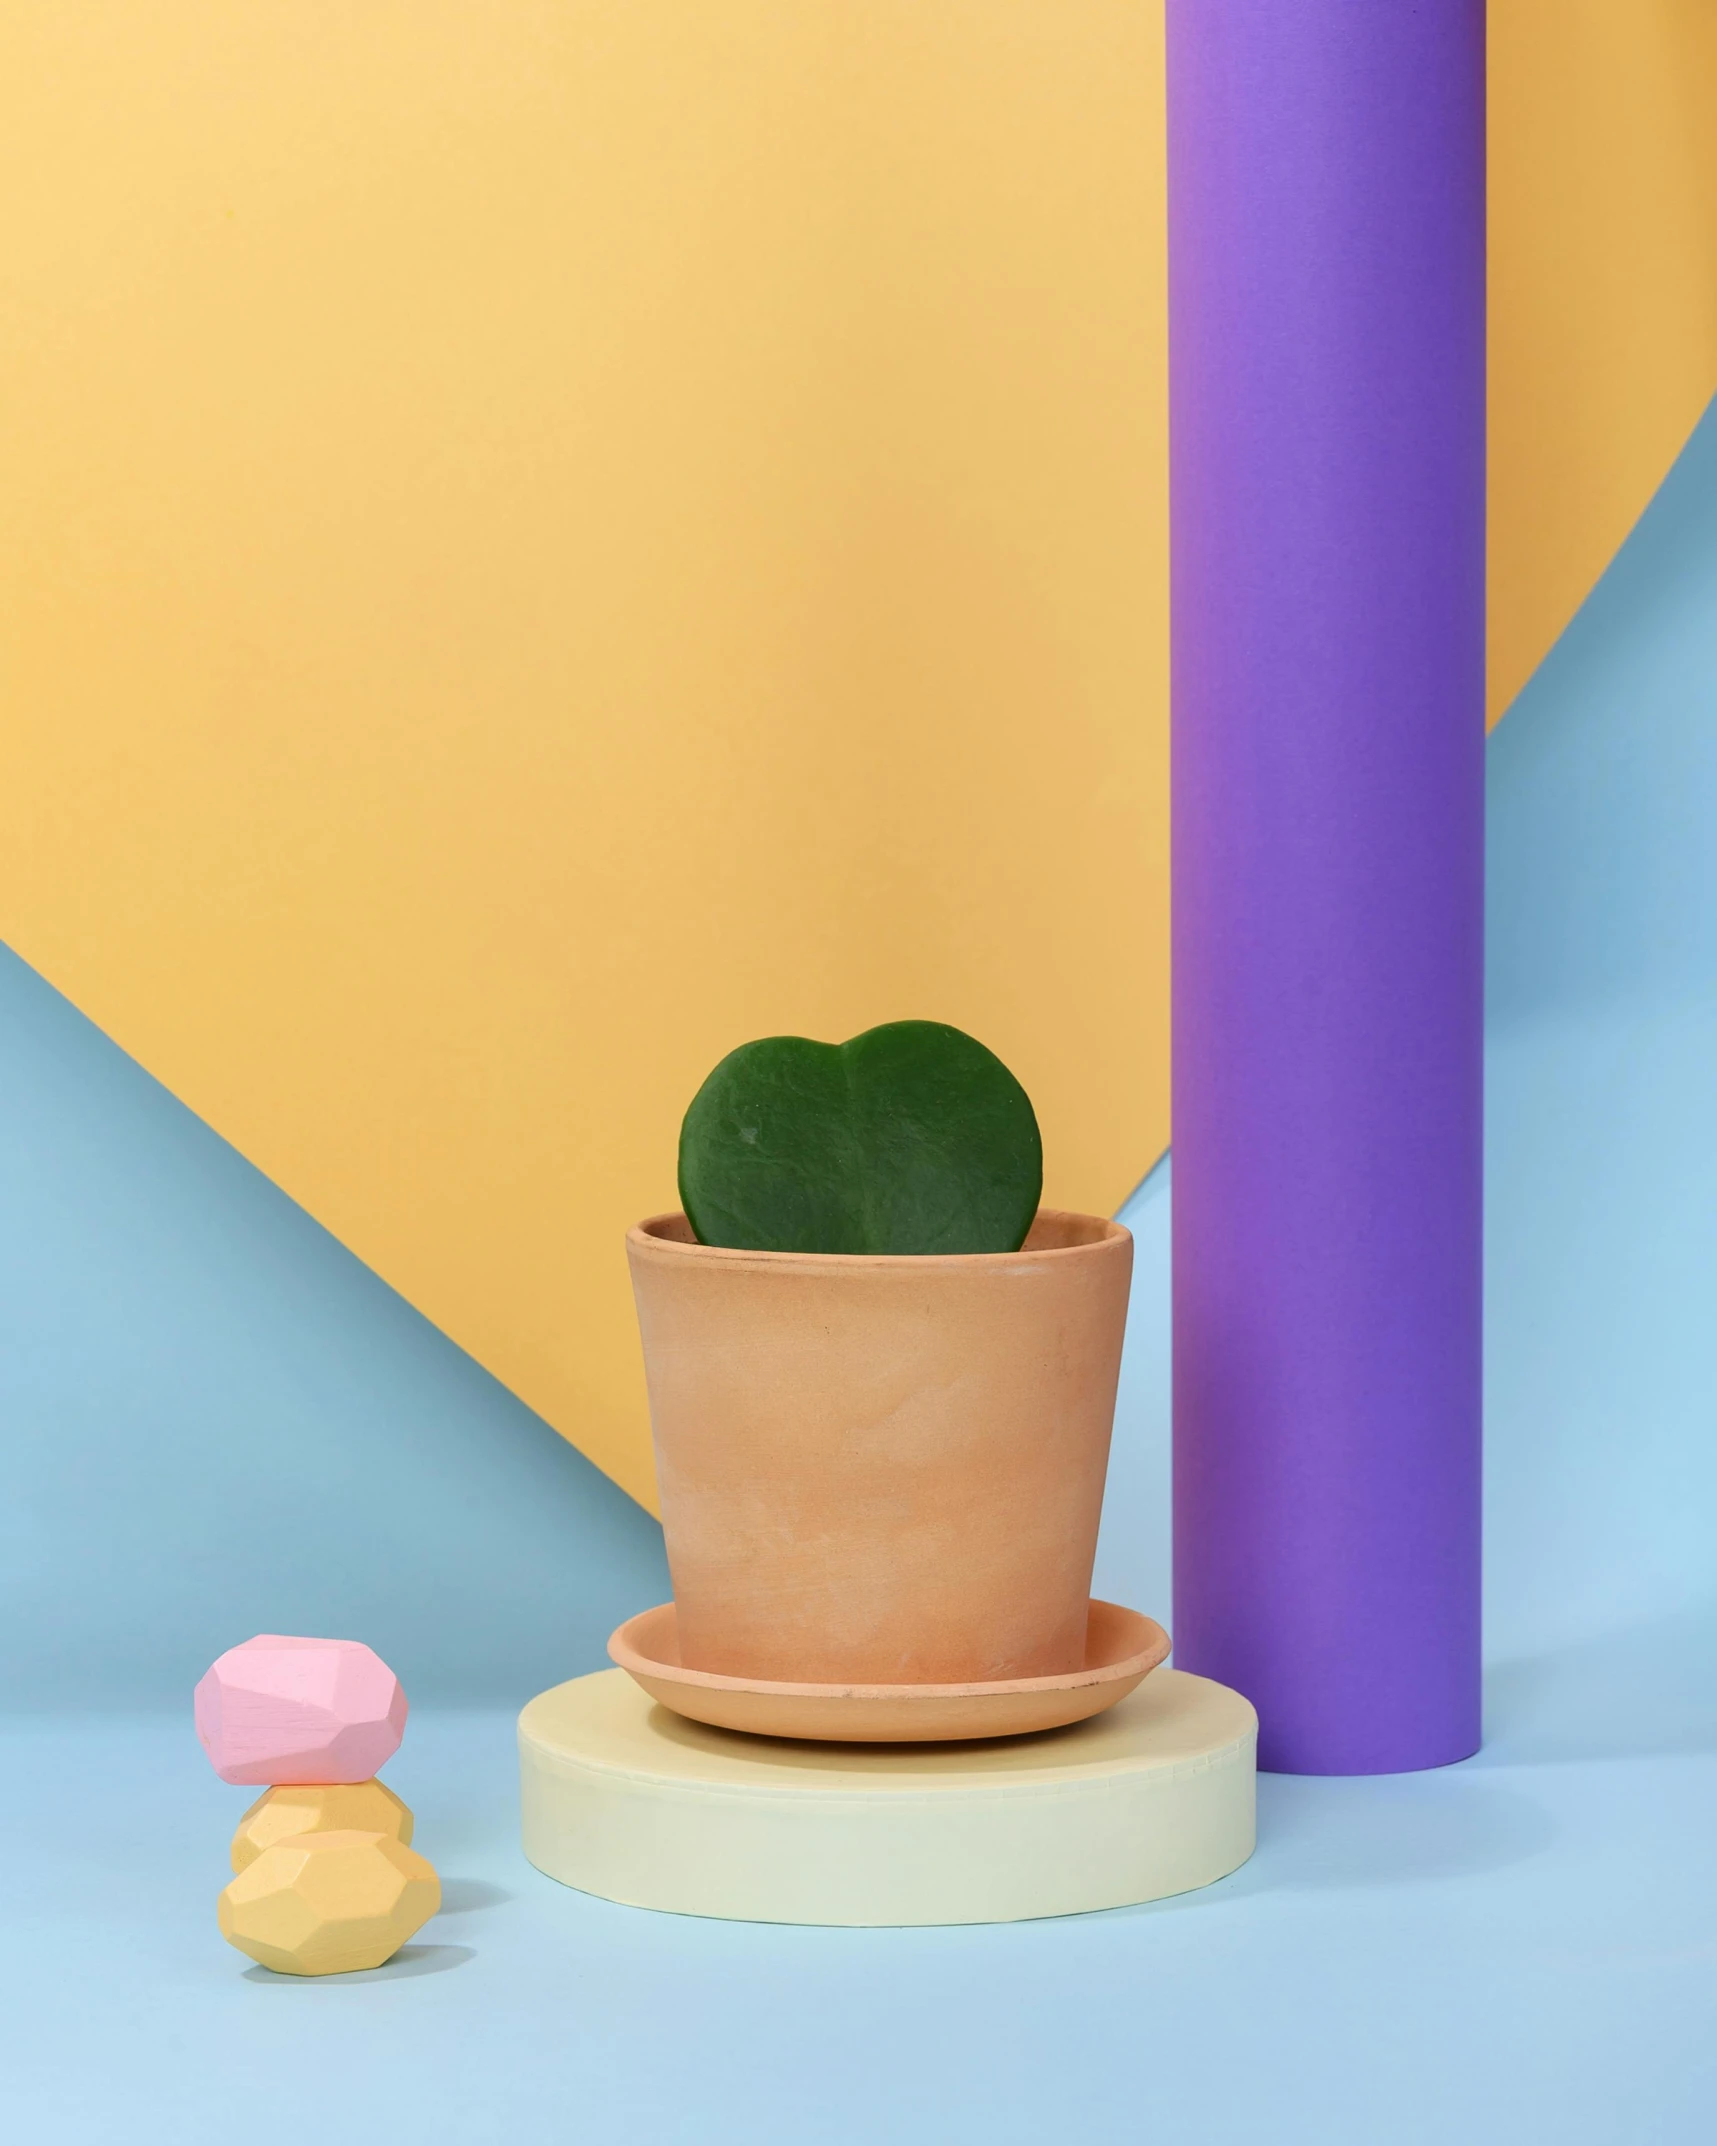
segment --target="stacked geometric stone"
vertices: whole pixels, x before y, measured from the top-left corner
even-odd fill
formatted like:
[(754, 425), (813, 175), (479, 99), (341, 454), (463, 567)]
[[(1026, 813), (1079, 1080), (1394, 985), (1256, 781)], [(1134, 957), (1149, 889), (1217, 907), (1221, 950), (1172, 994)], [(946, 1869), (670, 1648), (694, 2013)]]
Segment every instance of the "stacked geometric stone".
[(195, 1688), (197, 1736), (223, 1781), (269, 1786), (245, 1814), (231, 1844), (234, 1879), (218, 1898), (218, 1923), (227, 1941), (269, 1969), (308, 1977), (381, 1966), (440, 1908), (440, 1885), (432, 1866), (411, 1848), (413, 1814), (374, 1774), (399, 1746), (407, 1714), (407, 1699), (391, 1670), (367, 1646), (351, 1641), (261, 1635), (221, 1655)]

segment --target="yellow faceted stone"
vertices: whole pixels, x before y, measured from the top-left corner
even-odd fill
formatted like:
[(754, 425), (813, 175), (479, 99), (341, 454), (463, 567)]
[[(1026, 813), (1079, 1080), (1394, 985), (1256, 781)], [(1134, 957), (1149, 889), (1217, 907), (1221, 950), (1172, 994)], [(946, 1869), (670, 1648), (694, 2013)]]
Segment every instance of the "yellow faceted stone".
[(302, 1831), (261, 1850), (221, 1893), (218, 1904), (218, 1925), (229, 1943), (276, 1972), (312, 1976), (375, 1968), (386, 1961), (440, 1908), (440, 1881), (427, 1861), (397, 1838), (367, 1830)]
[(405, 1803), (377, 1778), (358, 1783), (315, 1786), (292, 1785), (269, 1788), (245, 1813), (230, 1845), (233, 1872), (243, 1872), (264, 1850), (284, 1840), (307, 1833), (345, 1830), (382, 1834), (409, 1845), (413, 1835), (413, 1815)]

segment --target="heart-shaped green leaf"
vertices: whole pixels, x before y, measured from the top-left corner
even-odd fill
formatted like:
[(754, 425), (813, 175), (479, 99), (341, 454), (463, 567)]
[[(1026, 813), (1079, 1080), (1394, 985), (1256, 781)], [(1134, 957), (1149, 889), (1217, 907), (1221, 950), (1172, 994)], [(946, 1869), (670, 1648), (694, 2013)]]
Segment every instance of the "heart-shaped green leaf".
[(681, 1202), (700, 1242), (737, 1248), (849, 1254), (937, 1254), (1014, 1251), (1021, 1245), (1036, 1211), (1041, 1187), (1041, 1140), (1031, 1101), (1005, 1065), (974, 1038), (944, 1023), (901, 1021), (873, 1028), (837, 1046), (788, 1035), (762, 1039), (733, 1050), (708, 1076), (686, 1112), (678, 1151)]

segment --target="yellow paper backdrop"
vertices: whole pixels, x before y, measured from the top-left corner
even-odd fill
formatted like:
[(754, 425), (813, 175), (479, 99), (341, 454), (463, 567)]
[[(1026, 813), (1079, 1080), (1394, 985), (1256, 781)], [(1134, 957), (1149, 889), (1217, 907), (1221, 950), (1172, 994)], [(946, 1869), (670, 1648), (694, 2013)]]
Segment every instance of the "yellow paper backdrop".
[(1717, 4), (1712, 0), (1490, 0), (1490, 716), (1499, 719), (1638, 518), (1717, 386)]
[[(627, 1221), (671, 1202), (678, 1113), (707, 1066), (738, 1039), (784, 1028), (832, 1037), (909, 1013), (969, 1026), (1016, 1066), (1041, 1108), (1051, 1199), (1112, 1210), (1167, 1140), (1166, 566), (1160, 7), (1128, 0), (199, 0), (16, 0), (0, 14), (0, 601), (0, 933), (185, 1100), (638, 1497), (651, 1497), (648, 1443), (620, 1238)], [(1704, 0), (1494, 0), (1493, 700), (1502, 705), (1594, 580), (1717, 383), (1710, 130), (1717, 38)]]

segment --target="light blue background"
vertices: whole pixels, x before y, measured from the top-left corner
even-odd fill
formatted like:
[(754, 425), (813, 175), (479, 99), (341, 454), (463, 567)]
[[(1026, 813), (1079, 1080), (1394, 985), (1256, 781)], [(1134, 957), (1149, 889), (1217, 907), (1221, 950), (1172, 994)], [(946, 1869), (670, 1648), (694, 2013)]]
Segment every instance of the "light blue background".
[[(509, 1709), (530, 1690), (598, 1662), (608, 1626), (666, 1589), (654, 1525), (16, 962), (0, 959), (0, 1385), (7, 1491), (0, 1548), (6, 1873), (0, 1900), (0, 2104), (32, 2139), (508, 2138), (517, 2130), (634, 2140), (1384, 2142), (1708, 2142), (1717, 2126), (1717, 501), (1717, 416), (1708, 416), (1634, 537), (1490, 746), (1488, 1745), (1474, 1762), (1436, 1774), (1371, 1781), (1262, 1780), (1259, 1854), (1221, 1886), (1144, 1910), (992, 1930), (850, 1933), (711, 1924), (618, 1909), (552, 1886), (517, 1855)], [(247, 1972), (212, 1927), (227, 1832), (245, 1798), (212, 1779), (188, 1731), (186, 1690), (215, 1651), (259, 1627), (359, 1633), (401, 1668), (418, 1706), (393, 1778), (447, 1882), (448, 1909), (390, 1969), (318, 1985)], [(1159, 1611), (1167, 1604), (1167, 1168), (1130, 1203), (1141, 1255), (1098, 1589)]]

